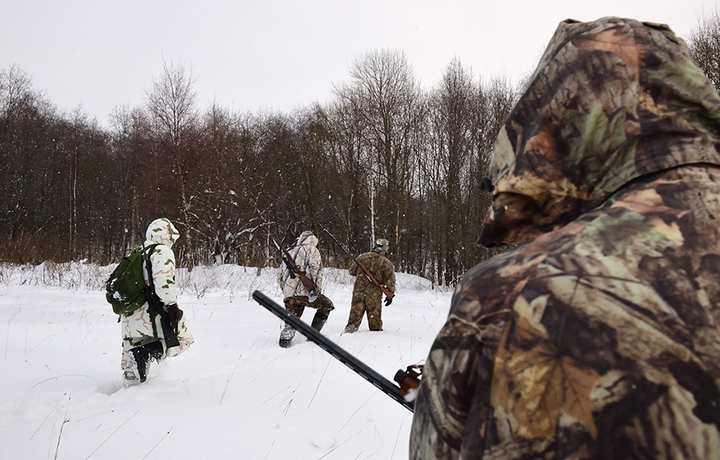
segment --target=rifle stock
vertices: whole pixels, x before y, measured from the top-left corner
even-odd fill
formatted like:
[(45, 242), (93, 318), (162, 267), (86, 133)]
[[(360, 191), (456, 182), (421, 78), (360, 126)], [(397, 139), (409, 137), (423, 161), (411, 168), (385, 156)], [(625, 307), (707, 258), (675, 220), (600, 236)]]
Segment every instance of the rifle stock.
[(309, 278), (307, 276), (304, 271), (300, 270), (293, 259), (285, 248), (281, 248), (279, 244), (273, 239), (273, 241), (277, 249), (281, 251), (283, 260), (290, 274), (291, 278), (298, 277), (305, 288), (308, 292), (318, 289), (316, 283)]
[(336, 239), (334, 235), (327, 230), (328, 229), (322, 228), (335, 242), (358, 266), (367, 276), (371, 282), (377, 286), (389, 300), (395, 296), (394, 292), (390, 291), (386, 286), (378, 282), (366, 267), (360, 262)]
[(358, 359), (295, 316), (291, 314), (284, 308), (256, 289), (251, 297), (279, 318), (284, 321), (334, 357), (407, 409), (414, 412), (414, 405), (406, 400), (400, 393), (400, 388)]
[(367, 268), (360, 262), (354, 258), (353, 259), (360, 269), (365, 273), (372, 283), (376, 285), (385, 295), (388, 299), (392, 299), (395, 295), (394, 292), (390, 291), (386, 286), (381, 284), (375, 279)]
[(317, 290), (317, 285), (311, 280), (307, 277), (304, 271), (299, 270), (295, 270), (295, 272), (298, 277), (305, 288), (308, 292), (315, 290)]

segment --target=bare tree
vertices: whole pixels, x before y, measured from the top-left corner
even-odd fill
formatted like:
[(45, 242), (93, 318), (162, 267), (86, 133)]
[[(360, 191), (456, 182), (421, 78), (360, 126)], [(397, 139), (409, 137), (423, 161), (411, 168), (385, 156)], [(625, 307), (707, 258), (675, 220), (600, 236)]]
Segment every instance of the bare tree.
[(110, 214), (106, 220), (110, 226), (107, 231), (116, 231), (121, 237), (116, 239), (117, 243), (106, 249), (112, 261), (120, 254), (126, 253), (131, 248), (141, 244), (146, 220), (154, 218), (158, 209), (158, 193), (150, 192), (156, 183), (155, 168), (149, 167), (154, 163), (147, 153), (152, 150), (149, 137), (149, 124), (147, 114), (139, 108), (132, 109), (127, 106), (119, 106), (114, 109), (110, 117), (110, 143), (109, 160), (114, 166), (114, 180), (115, 194), (119, 200), (115, 208), (116, 212)]
[(453, 285), (465, 270), (461, 263), (460, 252), (466, 244), (463, 237), (467, 216), (463, 205), (468, 193), (467, 186), (472, 159), (474, 130), (480, 128), (473, 124), (473, 113), (477, 108), (479, 91), (470, 71), (464, 68), (458, 60), (452, 60), (443, 74), (440, 85), (431, 96), (431, 122), (430, 127), (432, 148), (428, 149), (432, 153), (425, 166), (428, 180), (424, 181), (433, 187), (427, 199), (435, 202), (435, 206), (429, 206), (429, 211), (436, 214), (429, 229), (430, 240), (428, 244), (434, 247), (437, 274), (441, 284)]
[(708, 17), (698, 22), (698, 27), (692, 31), (688, 41), (688, 45), (693, 59), (713, 84), (716, 89), (720, 91), (720, 14), (717, 10)]
[(195, 250), (205, 254), (204, 260), (211, 260), (218, 264), (233, 262), (245, 262), (242, 252), (249, 252), (248, 243), (254, 240), (264, 223), (261, 218), (255, 214), (255, 208), (248, 194), (245, 179), (250, 157), (246, 148), (249, 141), (248, 134), (247, 118), (234, 115), (214, 103), (205, 113), (202, 120), (201, 139), (198, 148), (203, 158), (209, 159), (198, 172), (205, 187), (193, 195), (193, 216), (197, 223), (199, 247)]
[[(368, 181), (371, 197), (371, 227), (374, 231), (377, 218), (382, 234), (394, 235), (394, 244), (399, 246), (413, 179), (412, 168), (414, 156), (418, 151), (417, 137), (424, 111), (422, 92), (404, 53), (396, 51), (382, 50), (368, 53), (356, 59), (350, 69), (351, 83), (334, 90), (343, 103), (358, 107), (358, 114), (363, 117), (364, 126), (363, 137), (370, 150), (372, 163), (369, 170)], [(375, 189), (379, 190), (379, 206), (375, 206)]]
[(7, 260), (24, 262), (67, 257), (67, 214), (63, 214), (67, 207), (65, 177), (58, 172), (65, 169), (63, 159), (57, 153), (57, 141), (55, 127), (57, 112), (54, 106), (32, 87), (29, 75), (13, 65), (10, 69), (0, 71), (0, 178), (0, 231), (5, 238), (0, 243)]
[(189, 144), (192, 130), (196, 127), (198, 116), (195, 104), (196, 94), (193, 88), (194, 81), (191, 70), (187, 70), (184, 66), (172, 63), (164, 62), (161, 75), (157, 80), (153, 80), (152, 90), (146, 93), (147, 107), (150, 114), (152, 137), (159, 147), (162, 153), (169, 155), (173, 163), (173, 171), (179, 182), (181, 202), (181, 213), (183, 217), (185, 230), (185, 239), (183, 243), (188, 257), (186, 261), (191, 269), (194, 264), (192, 258), (193, 250), (191, 209), (190, 204), (186, 166), (191, 152)]
[(345, 89), (341, 96), (326, 109), (328, 130), (328, 151), (326, 160), (343, 180), (334, 182), (338, 185), (332, 193), (333, 199), (327, 204), (332, 210), (330, 221), (325, 223), (336, 229), (337, 235), (349, 249), (356, 252), (367, 250), (368, 241), (374, 236), (374, 219), (372, 178), (374, 177), (369, 144), (366, 138), (367, 128), (366, 117), (362, 116), (359, 96)]

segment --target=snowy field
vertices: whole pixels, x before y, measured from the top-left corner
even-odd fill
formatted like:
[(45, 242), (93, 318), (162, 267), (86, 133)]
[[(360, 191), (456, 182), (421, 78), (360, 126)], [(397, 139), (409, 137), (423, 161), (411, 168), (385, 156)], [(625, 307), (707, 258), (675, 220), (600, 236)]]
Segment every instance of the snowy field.
[[(103, 283), (112, 267), (50, 263), (35, 267), (0, 267), (0, 442), (2, 459), (130, 460), (135, 459), (407, 459), (412, 413), (298, 333), (290, 349), (281, 349), (277, 344), (282, 322), (249, 297), (256, 288), (281, 303), (274, 271), (230, 266), (178, 271), (179, 301), (196, 342), (185, 354), (152, 366), (146, 384), (126, 388), (121, 385), (119, 323), (104, 298)], [(427, 280), (399, 273), (396, 299), (383, 311), (384, 332), (370, 332), (364, 319), (359, 332), (344, 335), (353, 283), (345, 270), (325, 269), (325, 292), (337, 306), (323, 330), (325, 335), (391, 381), (397, 370), (424, 360), (449, 308), (451, 292), (432, 290)], [(302, 319), (309, 324), (315, 310), (306, 310)]]

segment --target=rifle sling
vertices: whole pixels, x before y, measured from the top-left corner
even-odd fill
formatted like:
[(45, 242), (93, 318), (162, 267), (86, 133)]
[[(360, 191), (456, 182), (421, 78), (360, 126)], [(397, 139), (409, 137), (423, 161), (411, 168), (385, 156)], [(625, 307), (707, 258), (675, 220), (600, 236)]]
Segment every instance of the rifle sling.
[[(146, 269), (148, 275), (149, 285), (145, 286), (146, 299), (148, 303), (148, 310), (152, 318), (159, 314), (164, 338), (167, 348), (179, 346), (179, 341), (170, 324), (169, 316), (163, 307), (163, 303), (156, 292), (153, 278), (152, 265), (150, 259), (150, 255), (158, 244), (152, 244), (143, 250), (149, 249), (145, 255)], [(154, 333), (156, 328), (154, 320), (152, 321)]]

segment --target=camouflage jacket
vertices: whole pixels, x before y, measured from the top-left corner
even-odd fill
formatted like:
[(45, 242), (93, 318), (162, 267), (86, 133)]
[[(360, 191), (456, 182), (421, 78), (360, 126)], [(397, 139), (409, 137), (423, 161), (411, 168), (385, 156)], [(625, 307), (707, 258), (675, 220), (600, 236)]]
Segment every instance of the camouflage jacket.
[[(303, 234), (299, 237), (295, 246), (289, 253), (295, 263), (306, 275), (311, 280), (315, 283), (319, 290), (322, 290), (323, 272), (323, 268), (321, 255), (317, 247), (318, 241), (316, 236), (311, 233), (308, 235)], [(284, 298), (299, 296), (306, 296), (310, 295), (298, 276), (292, 277), (286, 265), (283, 262), (277, 275), (277, 279), (283, 294)]]
[[(364, 267), (368, 269), (377, 282), (387, 287), (390, 291), (395, 292), (395, 279), (394, 268), (392, 262), (382, 254), (372, 251), (358, 255), (357, 259)], [(363, 290), (374, 289), (380, 292), (380, 289), (365, 275), (363, 270), (358, 267), (357, 263), (353, 262), (349, 269), (349, 274), (356, 277), (354, 288)]]
[(606, 18), (590, 23), (565, 22), (560, 25), (531, 80), (529, 87), (509, 116), (499, 136), (490, 166), (494, 197), (481, 234), (482, 244), (528, 243), (469, 270), (456, 289), (449, 315), (428, 356), (415, 409), (410, 445), (411, 458), (521, 459), (556, 458), (627, 459), (647, 458), (720, 459), (720, 122), (720, 97), (691, 60), (686, 45), (665, 26), (615, 18)]
[[(172, 247), (179, 237), (179, 233), (171, 222), (164, 217), (153, 221), (147, 228), (144, 248), (156, 243), (157, 245), (149, 257), (151, 263), (153, 283), (156, 293), (165, 306), (177, 303), (177, 292), (175, 280), (175, 257)], [(158, 336), (162, 331), (152, 324), (147, 302), (130, 316), (123, 317), (123, 337), (135, 337)], [(144, 275), (148, 284), (148, 274), (144, 269)]]

